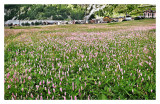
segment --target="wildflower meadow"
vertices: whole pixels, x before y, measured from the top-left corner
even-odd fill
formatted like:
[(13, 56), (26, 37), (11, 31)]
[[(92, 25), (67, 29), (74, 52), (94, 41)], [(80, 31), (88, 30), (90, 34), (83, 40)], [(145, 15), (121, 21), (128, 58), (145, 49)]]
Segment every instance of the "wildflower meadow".
[(62, 25), (40, 26), (23, 27), (5, 28), (4, 41), (4, 99), (7, 100), (119, 100), (117, 99), (124, 100), (128, 99), (133, 100), (148, 99), (152, 100), (156, 99), (156, 26), (155, 19), (142, 19), (144, 20), (128, 21), (117, 23), (89, 24), (74, 24)]

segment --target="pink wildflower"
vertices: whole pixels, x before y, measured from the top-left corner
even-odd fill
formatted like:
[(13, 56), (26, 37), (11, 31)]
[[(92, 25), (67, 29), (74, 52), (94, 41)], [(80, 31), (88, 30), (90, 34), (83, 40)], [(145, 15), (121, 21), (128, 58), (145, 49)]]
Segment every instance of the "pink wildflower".
[(22, 93), (24, 89), (25, 88), (22, 88)]
[(62, 92), (62, 88), (60, 88), (61, 93)]
[(142, 63), (139, 63), (140, 66), (143, 66)]
[(28, 79), (29, 81), (31, 78), (31, 76), (29, 76)]
[(115, 54), (112, 56), (117, 56)]
[(53, 89), (54, 94), (55, 93), (55, 89)]
[(38, 84), (41, 85), (41, 82)]
[(95, 83), (96, 84), (97, 84), (96, 80)]
[(25, 82), (25, 78), (23, 82), (24, 84)]
[(10, 75), (10, 73), (7, 74), (7, 80)]
[(84, 58), (84, 55), (81, 55), (82, 59)]
[(43, 98), (44, 97), (40, 96), (40, 100), (43, 100)]
[(55, 87), (53, 83), (52, 87), (53, 85), (53, 89)]
[(31, 72), (31, 68), (30, 67), (29, 72)]
[(81, 89), (82, 91), (82, 87), (81, 85)]
[(82, 71), (82, 68), (79, 68), (79, 71)]
[(52, 96), (52, 101), (54, 98), (54, 96)]
[(10, 87), (10, 85), (8, 85), (8, 90)]
[(77, 97), (75, 95), (75, 100), (77, 100)]
[(48, 88), (48, 92), (49, 96), (51, 93)]
[(31, 96), (33, 99), (33, 94), (31, 92)]
[(149, 62), (150, 67), (151, 66), (151, 62)]
[(38, 90), (39, 86), (40, 85), (36, 85), (37, 90)]
[(12, 99), (13, 100), (14, 100), (13, 96)]
[(66, 97), (64, 95), (64, 100), (66, 100)]

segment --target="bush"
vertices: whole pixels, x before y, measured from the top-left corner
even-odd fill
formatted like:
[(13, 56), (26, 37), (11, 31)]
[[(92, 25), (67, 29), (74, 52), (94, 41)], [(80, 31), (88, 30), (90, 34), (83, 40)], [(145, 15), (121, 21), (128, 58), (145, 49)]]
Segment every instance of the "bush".
[(33, 22), (31, 22), (31, 25), (35, 25), (35, 23)]
[(26, 22), (25, 25), (26, 26), (30, 26), (30, 23)]
[(25, 26), (25, 23), (20, 24), (23, 26)]
[(11, 24), (8, 24), (8, 26), (13, 26), (13, 23), (9, 23)]
[(40, 23), (36, 21), (35, 24), (35, 25), (39, 25)]
[(76, 21), (75, 24), (80, 24), (80, 22)]
[(10, 26), (10, 29), (15, 28), (12, 26)]

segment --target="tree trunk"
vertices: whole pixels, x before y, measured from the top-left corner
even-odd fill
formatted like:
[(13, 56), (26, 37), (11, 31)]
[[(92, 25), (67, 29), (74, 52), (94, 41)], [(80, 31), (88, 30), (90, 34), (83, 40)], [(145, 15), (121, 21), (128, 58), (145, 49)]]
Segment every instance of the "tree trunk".
[(89, 10), (90, 10), (92, 6), (92, 9), (89, 13), (89, 14), (84, 17), (85, 23), (88, 23), (88, 21), (91, 15), (100, 10), (101, 10), (107, 6), (105, 5), (100, 6), (98, 3), (98, 5), (94, 4), (90, 4), (88, 8), (86, 9)]

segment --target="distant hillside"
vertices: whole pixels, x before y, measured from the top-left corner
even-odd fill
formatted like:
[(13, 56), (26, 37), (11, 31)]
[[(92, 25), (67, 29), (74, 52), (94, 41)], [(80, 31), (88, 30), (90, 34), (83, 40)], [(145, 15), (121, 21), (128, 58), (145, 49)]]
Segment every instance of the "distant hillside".
[[(42, 4), (34, 4), (12, 5), (6, 4), (5, 7), (4, 15), (5, 21), (12, 19), (29, 20), (39, 19), (43, 19), (62, 20), (72, 20), (77, 19), (75, 20), (80, 20), (84, 19), (85, 16), (91, 13), (94, 9), (99, 7), (97, 5), (81, 4), (46, 4), (48, 5)], [(154, 10), (156, 9), (155, 5), (131, 4), (106, 4), (104, 8), (97, 11), (92, 14), (89, 19), (94, 18), (97, 16), (103, 16), (101, 17), (108, 16), (113, 17), (129, 15), (134, 16), (143, 15), (143, 11), (146, 10), (150, 9)]]

